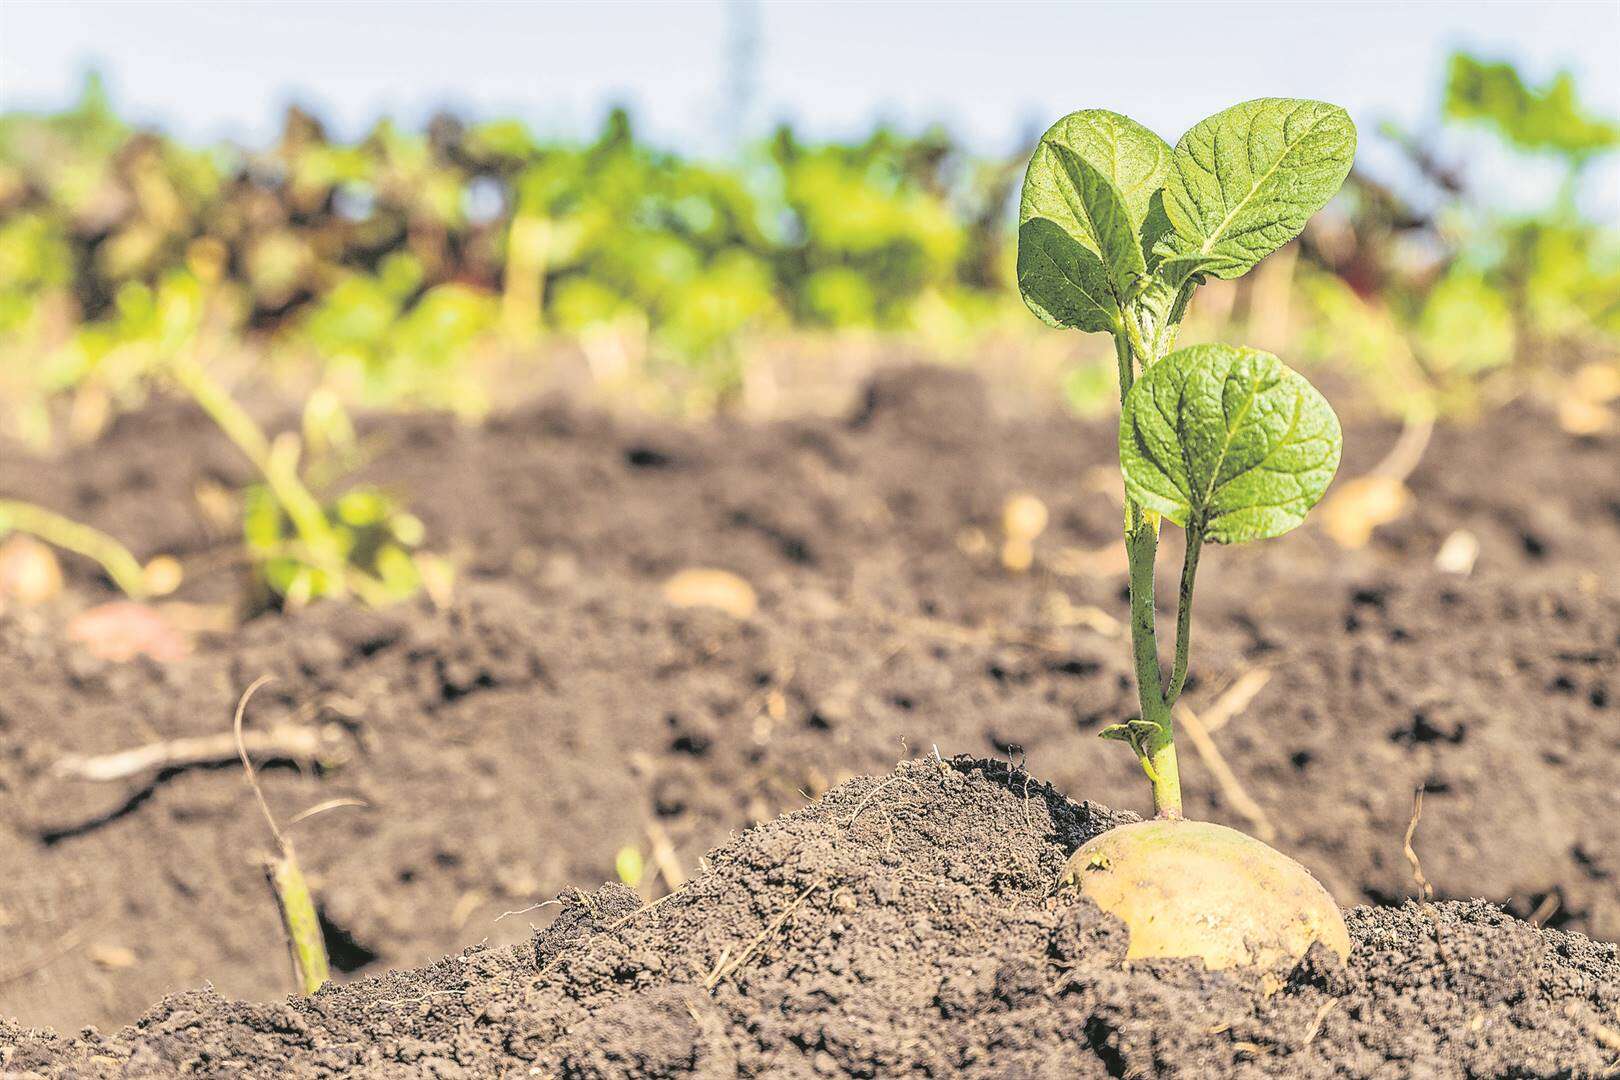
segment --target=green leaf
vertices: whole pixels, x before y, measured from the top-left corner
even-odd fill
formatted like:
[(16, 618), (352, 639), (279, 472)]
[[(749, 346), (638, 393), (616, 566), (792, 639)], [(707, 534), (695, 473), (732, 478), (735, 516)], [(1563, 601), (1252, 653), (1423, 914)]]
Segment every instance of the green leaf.
[[(1208, 256), (1193, 255), (1177, 256), (1170, 253), (1174, 236), (1174, 230), (1164, 206), (1164, 192), (1161, 188), (1152, 198), (1142, 228), (1141, 242), (1148, 271), (1166, 280), (1172, 291), (1210, 260)], [(1179, 266), (1170, 266), (1168, 278), (1164, 271), (1172, 261), (1179, 262)]]
[(1135, 293), (1147, 270), (1141, 229), (1157, 190), (1161, 188), (1172, 150), (1160, 137), (1126, 117), (1104, 110), (1084, 110), (1062, 118), (1041, 137), (1027, 170), (1021, 197), (1018, 272), (1025, 303), (1048, 324), (1094, 331), (1110, 331), (1117, 325), (1121, 300)]
[(1178, 289), (1187, 279), (1196, 275), (1211, 273), (1219, 264), (1219, 260), (1212, 256), (1194, 253), (1196, 254), (1173, 255), (1161, 259), (1156, 266), (1157, 276), (1172, 290)]
[(1020, 205), (1020, 224), (1038, 216), (1054, 221), (1078, 237), (1082, 227), (1074, 218), (1061, 187), (1065, 178), (1054, 148), (1063, 147), (1101, 174), (1118, 194), (1135, 231), (1140, 233), (1154, 196), (1164, 185), (1172, 154), (1170, 146), (1155, 133), (1125, 116), (1106, 110), (1080, 110), (1057, 121), (1043, 135), (1031, 159), (1024, 182)]
[(1017, 259), (1017, 273), (1020, 292), (1027, 306), (1048, 325), (1094, 332), (1111, 332), (1120, 317), (1108, 274), (1098, 256), (1080, 244), (1059, 225), (1044, 218), (1034, 218), (1020, 225)]
[(1296, 527), (1324, 493), (1339, 463), (1342, 431), (1332, 408), (1309, 382), (1266, 352), (1223, 345), (1200, 345), (1178, 350), (1148, 369), (1127, 395), (1121, 417), (1120, 452), (1127, 493), (1139, 504), (1216, 543), (1238, 543), (1280, 535)]
[(1130, 218), (1121, 196), (1108, 178), (1068, 148), (1059, 143), (1049, 146), (1061, 173), (1058, 187), (1074, 220), (1083, 231), (1076, 235), (1079, 240), (1098, 254), (1109, 273), (1114, 296), (1122, 302), (1135, 291), (1146, 270), (1137, 225)]
[(1344, 109), (1316, 101), (1270, 98), (1238, 104), (1199, 123), (1179, 140), (1165, 186), (1164, 208), (1173, 230), (1157, 247), (1164, 256), (1207, 256), (1211, 261), (1203, 272), (1228, 280), (1242, 275), (1258, 261), (1299, 234), (1307, 220), (1327, 203), (1348, 175), (1356, 148), (1356, 129)]
[(1132, 719), (1121, 723), (1111, 724), (1098, 731), (1099, 738), (1128, 742), (1140, 752), (1153, 737), (1161, 732), (1160, 726), (1152, 722), (1139, 719)]

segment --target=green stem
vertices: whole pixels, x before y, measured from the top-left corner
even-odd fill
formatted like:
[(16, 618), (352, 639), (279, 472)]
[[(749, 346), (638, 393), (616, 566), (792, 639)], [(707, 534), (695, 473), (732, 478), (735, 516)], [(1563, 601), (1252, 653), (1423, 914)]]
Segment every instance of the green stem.
[[(193, 359), (176, 357), (168, 364), (171, 375), (254, 465), (291, 522), (308, 554), (309, 563), (329, 573), (344, 587), (359, 586), (358, 591), (366, 593), (369, 583), (356, 581), (349, 569), (332, 525), (319, 502), (298, 476), (296, 448), (271, 442), (244, 409)], [(382, 596), (380, 590), (362, 598), (371, 603)]]
[(324, 943), (324, 935), (311, 893), (290, 842), (282, 839), (280, 855), (266, 860), (265, 871), (279, 908), (288, 941), (289, 953), (295, 978), (303, 995), (313, 994), (329, 980), (329, 962)]
[(315, 550), (330, 551), (336, 547), (331, 527), (319, 503), (298, 478), (295, 465), (273, 451), (272, 444), (244, 409), (194, 361), (177, 358), (171, 361), (170, 370), (175, 379), (244, 454), (262, 475), (307, 545)]
[(1165, 697), (1166, 707), (1173, 706), (1178, 699), (1184, 686), (1187, 672), (1190, 641), (1190, 623), (1193, 591), (1202, 541), (1201, 530), (1191, 526), (1186, 533), (1186, 549), (1180, 585), (1178, 603), (1176, 647), (1173, 673), (1170, 685)]
[(1157, 650), (1154, 572), (1158, 543), (1157, 522), (1139, 513), (1136, 526), (1127, 533), (1126, 542), (1130, 574), (1131, 633), (1142, 719), (1154, 725), (1155, 731), (1138, 745), (1138, 752), (1152, 784), (1155, 814), (1163, 819), (1181, 817), (1181, 794), (1173, 738), (1173, 721), (1162, 688), (1162, 677)]
[(1134, 363), (1132, 347), (1124, 329), (1124, 324), (1122, 320), (1114, 332), (1121, 402), (1134, 383)]
[(10, 530), (27, 533), (44, 542), (91, 559), (100, 565), (116, 586), (132, 599), (141, 600), (148, 595), (142, 564), (120, 543), (105, 533), (33, 504), (12, 500), (0, 500), (0, 537)]
[(1165, 355), (1174, 349), (1180, 326), (1196, 287), (1190, 279), (1181, 286), (1173, 303), (1160, 337), (1160, 356)]
[[(1164, 692), (1157, 648), (1154, 571), (1157, 555), (1159, 522), (1156, 515), (1149, 515), (1127, 495), (1125, 517), (1125, 542), (1128, 560), (1132, 642), (1141, 719), (1152, 726), (1151, 733), (1132, 742), (1152, 786), (1155, 815), (1161, 818), (1181, 818), (1182, 805), (1171, 712)], [(1137, 362), (1145, 370), (1154, 357), (1145, 350), (1140, 330), (1127, 314), (1115, 339), (1119, 360), (1121, 402), (1132, 386)]]
[[(1147, 348), (1140, 327), (1132, 313), (1126, 312), (1122, 318), (1128, 338), (1129, 347), (1134, 353), (1144, 372), (1152, 361), (1158, 356)], [(1122, 405), (1124, 391), (1128, 390), (1128, 386), (1122, 386)]]

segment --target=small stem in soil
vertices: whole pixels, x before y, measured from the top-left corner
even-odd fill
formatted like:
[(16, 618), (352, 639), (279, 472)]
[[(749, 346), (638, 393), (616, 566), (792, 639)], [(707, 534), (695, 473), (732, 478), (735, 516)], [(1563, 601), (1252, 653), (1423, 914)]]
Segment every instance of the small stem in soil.
[(330, 973), (323, 932), (311, 893), (290, 842), (282, 839), (280, 853), (266, 859), (264, 865), (266, 876), (276, 900), (288, 941), (289, 954), (295, 978), (303, 995), (313, 994), (329, 981)]
[(275, 898), (288, 941), (289, 954), (295, 978), (303, 994), (313, 994), (329, 980), (329, 966), (323, 932), (312, 895), (291, 843), (277, 824), (260, 786), (248, 751), (243, 729), (246, 706), (256, 690), (270, 680), (271, 676), (262, 676), (249, 685), (238, 702), (233, 721), (233, 737), (246, 781), (252, 791), (278, 851), (262, 861), (267, 881)]
[(109, 535), (33, 504), (12, 500), (0, 500), (0, 539), (11, 530), (29, 534), (47, 543), (90, 559), (98, 563), (117, 587), (134, 600), (146, 599), (148, 591), (142, 565), (123, 545)]
[(297, 472), (297, 445), (291, 442), (275, 443), (270, 440), (242, 406), (196, 361), (187, 357), (175, 357), (169, 362), (169, 375), (198, 404), (259, 472), (314, 558), (320, 558), (323, 569), (333, 570), (342, 578), (342, 560), (333, 555), (339, 546), (330, 523), (319, 502), (304, 485)]

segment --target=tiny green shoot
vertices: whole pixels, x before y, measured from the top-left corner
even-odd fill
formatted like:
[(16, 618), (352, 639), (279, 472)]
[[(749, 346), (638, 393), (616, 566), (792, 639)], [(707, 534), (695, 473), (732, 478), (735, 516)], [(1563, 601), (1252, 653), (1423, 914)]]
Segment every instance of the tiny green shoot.
[[(1202, 548), (1279, 536), (1297, 526), (1323, 494), (1340, 462), (1341, 428), (1331, 407), (1306, 379), (1263, 351), (1217, 344), (1175, 349), (1176, 335), (1196, 288), (1209, 278), (1235, 279), (1299, 234), (1308, 219), (1328, 202), (1348, 175), (1356, 148), (1356, 129), (1344, 109), (1316, 101), (1270, 98), (1238, 104), (1196, 124), (1174, 147), (1137, 122), (1107, 110), (1083, 110), (1063, 117), (1043, 135), (1028, 166), (1020, 204), (1017, 274), (1021, 295), (1031, 310), (1050, 326), (1108, 333), (1115, 339), (1121, 407), (1119, 454), (1126, 492), (1124, 535), (1128, 561), (1132, 649), (1141, 715), (1103, 730), (1102, 735), (1129, 744), (1150, 780), (1157, 817), (1180, 818), (1182, 805), (1171, 715), (1188, 673), (1193, 592)], [(1155, 563), (1164, 519), (1186, 532), (1173, 658), (1168, 674), (1161, 668), (1154, 590)]]
[(291, 841), (277, 823), (260, 786), (242, 732), (247, 705), (256, 691), (271, 679), (262, 675), (248, 686), (238, 701), (233, 720), (233, 734), (245, 781), (252, 791), (276, 849), (263, 857), (261, 865), (282, 919), (294, 979), (303, 994), (314, 994), (330, 979), (330, 968), (323, 931), (313, 897)]

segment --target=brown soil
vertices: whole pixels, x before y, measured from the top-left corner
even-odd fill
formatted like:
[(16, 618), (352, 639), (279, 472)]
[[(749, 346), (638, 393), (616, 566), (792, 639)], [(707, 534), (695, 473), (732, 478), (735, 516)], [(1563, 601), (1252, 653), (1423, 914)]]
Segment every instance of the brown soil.
[[(279, 675), (254, 703), (252, 727), (298, 718), (332, 724), (348, 751), (341, 768), (266, 768), (267, 796), (282, 819), (331, 797), (365, 799), (294, 827), (343, 971), (421, 964), (476, 942), (517, 943), (524, 920), (497, 916), (613, 873), (615, 852), (669, 838), (677, 876), (731, 831), (803, 804), (844, 778), (938, 749), (1019, 759), (1069, 793), (1140, 808), (1146, 788), (1129, 754), (1094, 735), (1131, 711), (1130, 676), (1118, 635), (1086, 607), (1120, 617), (1123, 577), (1108, 561), (1120, 511), (1087, 475), (1113, 459), (1107, 426), (997, 412), (976, 380), (933, 368), (883, 375), (846, 419), (681, 428), (547, 402), (470, 430), (436, 418), (379, 420), (368, 433), (380, 454), (365, 476), (399, 490), (464, 568), (455, 603), (370, 613), (339, 604), (259, 617), (231, 634), (204, 634), (188, 660), (100, 662), (63, 638), (65, 619), (109, 593), (89, 567), (70, 562), (70, 594), (48, 610), (0, 613), (0, 1014), (62, 1028), (127, 1021), (163, 994), (211, 980), (224, 995), (273, 1000), (287, 988), (278, 927), (254, 859), (264, 833), (236, 768), (189, 768), (113, 786), (54, 778), (57, 758), (224, 730), (237, 695), (259, 673)], [(1533, 410), (1519, 407), (1480, 429), (1442, 429), (1412, 480), (1417, 507), (1360, 551), (1344, 553), (1311, 526), (1274, 543), (1212, 553), (1201, 574), (1191, 706), (1203, 711), (1242, 673), (1263, 665), (1274, 678), (1214, 740), (1287, 851), (1304, 861), (1343, 903), (1398, 901), (1415, 890), (1402, 845), (1416, 787), (1429, 787), (1415, 846), (1441, 897), (1481, 897), (1599, 939), (1620, 938), (1620, 473), (1620, 439), (1567, 437)], [(103, 442), (47, 464), (0, 451), (0, 495), (32, 498), (189, 564), (182, 601), (211, 602), (241, 593), (226, 526), (210, 524), (195, 495), (201, 481), (234, 489), (249, 478), (231, 449), (187, 408), (163, 405), (122, 420)], [(666, 606), (658, 584), (694, 564), (736, 571), (760, 593), (752, 619)], [(1016, 489), (1036, 492), (1053, 512), (1030, 574), (1005, 573), (994, 555), (1002, 501)], [(1254, 830), (1189, 746), (1183, 753), (1189, 812)], [(1367, 469), (1391, 444), (1392, 427), (1348, 415), (1346, 476)], [(1482, 555), (1466, 578), (1435, 571), (1432, 556), (1457, 527), (1477, 535)], [(1390, 911), (1357, 916), (1359, 927), (1413, 928), (1421, 916)], [(1441, 907), (1458, 926), (1491, 923), (1481, 907)]]
[(1598, 1076), (1617, 1064), (1611, 1023), (1620, 999), (1617, 947), (1516, 921), (1481, 901), (1352, 910), (1349, 963), (1319, 947), (1269, 987), (1253, 974), (1208, 973), (1196, 961), (1125, 962), (1125, 927), (1073, 895), (1051, 895), (1051, 884), (1069, 849), (1127, 816), (1068, 800), (1001, 762), (925, 760), (904, 764), (890, 778), (850, 780), (811, 806), (749, 831), (710, 855), (711, 870), (649, 907), (620, 884), (565, 896), (561, 914), (526, 947), (472, 949), (419, 971), (403, 971), (279, 1004), (230, 1003), (209, 988), (174, 994), (120, 1034), (66, 1039), (11, 1029), (10, 1068), (24, 1076), (119, 1072), (131, 1076), (323, 1077), (345, 1075), (432, 1077), (867, 1076)]

